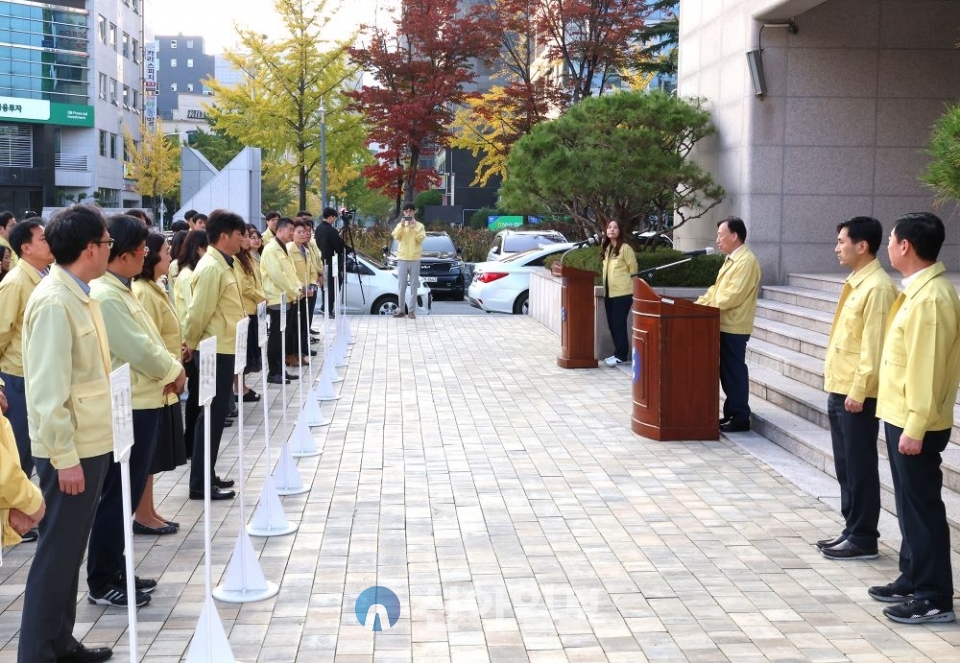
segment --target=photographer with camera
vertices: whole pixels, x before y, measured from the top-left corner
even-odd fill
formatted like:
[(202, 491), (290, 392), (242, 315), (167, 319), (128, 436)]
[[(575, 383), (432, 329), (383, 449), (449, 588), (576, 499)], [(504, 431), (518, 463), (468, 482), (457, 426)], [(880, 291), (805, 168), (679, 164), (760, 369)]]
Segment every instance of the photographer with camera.
[[(399, 284), (398, 297), (398, 309), (392, 317), (401, 318), (405, 316), (404, 304), (407, 303), (408, 318), (415, 318), (417, 292), (419, 288), (419, 274), (423, 243), (426, 236), (425, 229), (422, 223), (416, 221), (414, 214), (416, 209), (414, 203), (406, 203), (403, 207), (401, 218), (392, 232), (392, 237), (398, 241), (397, 256), (397, 271)], [(405, 296), (409, 280), (410, 294), (409, 301)]]
[(335, 305), (334, 272), (332, 265), (333, 257), (336, 253), (338, 261), (339, 280), (342, 285), (344, 276), (346, 244), (334, 226), (338, 217), (338, 213), (333, 207), (326, 207), (323, 211), (323, 221), (318, 226), (315, 232), (315, 239), (321, 253), (327, 285), (326, 309), (330, 318), (335, 317)]

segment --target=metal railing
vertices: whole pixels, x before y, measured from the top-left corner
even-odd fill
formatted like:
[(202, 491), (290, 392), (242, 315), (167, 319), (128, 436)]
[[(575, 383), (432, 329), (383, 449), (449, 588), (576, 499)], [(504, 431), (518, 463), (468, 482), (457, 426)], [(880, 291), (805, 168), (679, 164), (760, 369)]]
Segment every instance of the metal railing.
[(88, 169), (88, 155), (82, 154), (58, 153), (55, 156), (55, 168), (61, 170), (81, 172), (86, 172)]

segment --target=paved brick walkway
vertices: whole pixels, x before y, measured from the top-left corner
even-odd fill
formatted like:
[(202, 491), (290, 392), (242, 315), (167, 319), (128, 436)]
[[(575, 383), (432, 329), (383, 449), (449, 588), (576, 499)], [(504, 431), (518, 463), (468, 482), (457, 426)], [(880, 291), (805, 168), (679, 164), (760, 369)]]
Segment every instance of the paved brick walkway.
[[(608, 661), (677, 660), (946, 661), (960, 659), (960, 625), (909, 627), (889, 623), (864, 589), (896, 576), (895, 552), (886, 547), (878, 561), (840, 564), (823, 559), (811, 542), (839, 530), (839, 515), (739, 449), (725, 442), (656, 443), (630, 433), (630, 376), (615, 369), (565, 371), (555, 366), (559, 340), (530, 319), (508, 316), (448, 317), (407, 320), (352, 318), (357, 339), (341, 387), (342, 401), (322, 406), (333, 424), (313, 430), (323, 456), (298, 460), (301, 476), (313, 487), (305, 495), (282, 498), (287, 517), (301, 523), (297, 534), (254, 541), (266, 577), (282, 585), (278, 597), (257, 604), (217, 605), (236, 658), (245, 661)], [(199, 616), (204, 584), (201, 503), (189, 501), (183, 471), (165, 474), (156, 485), (160, 511), (183, 525), (178, 536), (136, 538), (139, 574), (160, 579), (152, 603), (139, 612), (141, 652), (150, 663), (182, 661)], [(32, 547), (24, 544), (7, 552), (0, 574), (0, 663), (14, 662), (23, 590)], [(90, 644), (116, 643), (116, 659), (126, 660), (125, 611), (88, 605), (81, 594), (77, 629)], [(353, 613), (357, 595), (374, 584), (391, 588), (401, 600), (401, 618), (391, 629), (375, 634), (361, 627)], [(238, 533), (239, 503), (214, 505), (214, 583), (220, 581)], [(249, 413), (248, 495), (257, 496), (264, 473), (261, 409)], [(236, 426), (218, 470), (235, 477)], [(279, 425), (280, 399), (274, 402), (270, 423)]]

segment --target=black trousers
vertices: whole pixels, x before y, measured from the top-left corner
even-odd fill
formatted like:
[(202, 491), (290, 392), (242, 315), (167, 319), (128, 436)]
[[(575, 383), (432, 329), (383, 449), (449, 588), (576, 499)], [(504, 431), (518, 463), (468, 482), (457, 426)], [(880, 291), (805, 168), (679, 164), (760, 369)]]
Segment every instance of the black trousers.
[(245, 373), (258, 372), (261, 368), (262, 359), (259, 338), (259, 327), (256, 315), (248, 315), (249, 322)]
[(312, 325), (315, 315), (316, 303), (319, 296), (319, 290), (315, 288), (313, 294), (309, 295), (306, 300), (307, 304), (309, 328), (312, 329)]
[(629, 328), (631, 307), (633, 299), (632, 295), (625, 295), (616, 297), (605, 297), (604, 301), (607, 320), (614, 345), (614, 353), (617, 358), (625, 362), (630, 360)]
[(17, 661), (25, 663), (55, 663), (57, 658), (75, 649), (79, 645), (73, 634), (76, 617), (79, 571), (96, 512), (104, 480), (111, 462), (111, 453), (81, 460), (85, 482), (85, 491), (73, 497), (60, 491), (58, 474), (48, 458), (35, 458), (35, 464), (46, 506), (46, 514), (39, 524), (40, 537), (26, 581)]
[(310, 346), (309, 328), (310, 322), (310, 317), (308, 309), (309, 299), (305, 297), (299, 300), (294, 310), (293, 317), (294, 327), (292, 335), (293, 344), (288, 343), (288, 354), (294, 354), (299, 343), (299, 355), (309, 356)]
[[(328, 315), (335, 315), (335, 305), (334, 301), (335, 297), (334, 286), (334, 273), (332, 265), (332, 259), (324, 259), (324, 272), (326, 280), (327, 302), (327, 309)], [(338, 288), (342, 290), (344, 278), (344, 256), (338, 256), (338, 260), (340, 271)]]
[(274, 376), (279, 376), (283, 375), (282, 339), (281, 336), (281, 315), (287, 314), (278, 308), (268, 308), (268, 323), (269, 323), (267, 344), (268, 374)]
[[(124, 512), (122, 502), (122, 487), (120, 466), (111, 453), (109, 467), (106, 474), (89, 541), (87, 563), (87, 583), (90, 590), (99, 594), (109, 583), (117, 581), (125, 569), (123, 523), (133, 514)], [(136, 509), (142, 495), (147, 479), (151, 472), (158, 434), (162, 408), (143, 410), (133, 410), (134, 443), (129, 458), (132, 509)]]
[(724, 418), (728, 418), (737, 423), (749, 423), (751, 413), (748, 402), (749, 396), (749, 376), (745, 361), (746, 345), (751, 335), (720, 332), (720, 383), (726, 397), (723, 408)]
[(867, 549), (875, 549), (880, 535), (877, 528), (881, 508), (877, 445), (879, 422), (876, 416), (876, 398), (867, 398), (860, 413), (851, 413), (843, 407), (847, 396), (831, 392), (828, 396), (828, 413), (836, 472), (841, 494), (841, 512), (845, 520), (844, 535), (856, 546)]
[(895, 499), (902, 539), (899, 562), (901, 576), (896, 583), (906, 589), (912, 589), (916, 599), (928, 599), (942, 609), (952, 608), (953, 585), (951, 561), (950, 534), (941, 493), (942, 486), (941, 455), (949, 441), (951, 429), (927, 432), (924, 436), (921, 453), (917, 455), (904, 455), (899, 450), (899, 441), (903, 429), (885, 422), (885, 432), (895, 494)]
[[(210, 404), (210, 433), (211, 464), (209, 469), (211, 478), (216, 476), (215, 465), (218, 456), (225, 420), (230, 411), (233, 399), (233, 383), (235, 358), (233, 354), (218, 354), (216, 356), (216, 392)], [(201, 408), (195, 426), (194, 453), (192, 459), (189, 486), (191, 491), (204, 491), (204, 424), (205, 410)], [(198, 352), (194, 357), (200, 357)]]
[(198, 402), (199, 388), (199, 383), (198, 364), (195, 358), (188, 362), (184, 362), (184, 368), (187, 379), (187, 388), (188, 394), (185, 406), (184, 415), (184, 435), (186, 455), (189, 459), (192, 455), (193, 445), (195, 433), (195, 425), (200, 409)]

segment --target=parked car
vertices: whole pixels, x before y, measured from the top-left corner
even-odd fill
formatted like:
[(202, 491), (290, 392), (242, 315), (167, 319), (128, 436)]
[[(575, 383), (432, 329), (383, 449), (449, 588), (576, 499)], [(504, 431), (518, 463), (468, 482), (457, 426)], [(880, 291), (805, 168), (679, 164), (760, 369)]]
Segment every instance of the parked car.
[(521, 231), (508, 229), (499, 231), (495, 237), (494, 242), (489, 251), (487, 257), (488, 262), (500, 261), (511, 255), (539, 248), (546, 245), (562, 243), (567, 241), (564, 235), (556, 231)]
[[(463, 301), (465, 291), (464, 264), (462, 258), (462, 249), (455, 246), (450, 236), (445, 232), (428, 231), (423, 244), (420, 265), (420, 281), (431, 289), (435, 295), (446, 294), (458, 301)], [(389, 246), (384, 248), (385, 263), (392, 267), (396, 267), (398, 242), (394, 239)]]
[(468, 291), (468, 300), (471, 306), (489, 312), (497, 312), (519, 314), (527, 314), (529, 310), (529, 295), (530, 273), (537, 268), (543, 267), (548, 256), (562, 253), (573, 247), (575, 243), (562, 243), (534, 249), (509, 256), (503, 260), (476, 264), (473, 279)]
[[(345, 305), (348, 313), (354, 313), (380, 315), (391, 315), (398, 310), (398, 277), (395, 269), (387, 266), (358, 251), (356, 255), (348, 254), (345, 261)], [(417, 314), (430, 314), (432, 307), (432, 295), (431, 290), (421, 284), (417, 299)]]
[[(660, 235), (655, 239), (655, 244), (660, 247), (669, 248), (674, 248), (674, 244), (672, 238), (667, 235)], [(647, 231), (634, 234), (636, 240), (642, 244), (645, 244), (653, 238), (657, 233), (653, 231)]]

